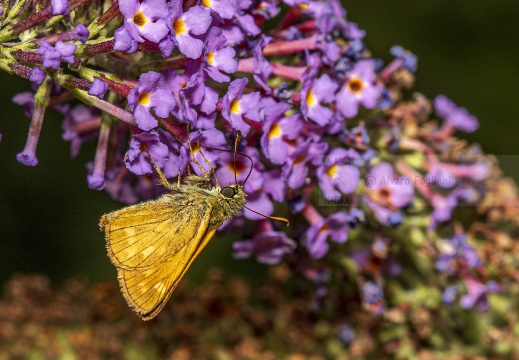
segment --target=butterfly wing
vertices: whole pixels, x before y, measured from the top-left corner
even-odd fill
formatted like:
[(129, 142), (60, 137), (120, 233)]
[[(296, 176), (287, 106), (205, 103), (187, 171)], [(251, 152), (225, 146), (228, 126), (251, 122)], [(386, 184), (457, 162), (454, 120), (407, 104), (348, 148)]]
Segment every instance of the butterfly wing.
[(105, 215), (101, 218), (100, 226), (105, 232), (108, 254), (113, 264), (120, 269), (132, 270), (154, 267), (165, 261), (192, 242), (198, 242), (204, 235), (208, 226), (211, 207), (207, 199), (195, 197), (182, 193), (164, 195), (158, 199), (131, 206)]
[(181, 249), (165, 262), (159, 264), (145, 269), (126, 270), (122, 268), (118, 269), (118, 277), (123, 295), (130, 306), (137, 314), (145, 320), (149, 320), (156, 316), (168, 301), (172, 293), (194, 260), (210, 240), (214, 234), (215, 230), (210, 230), (202, 238), (194, 240)]

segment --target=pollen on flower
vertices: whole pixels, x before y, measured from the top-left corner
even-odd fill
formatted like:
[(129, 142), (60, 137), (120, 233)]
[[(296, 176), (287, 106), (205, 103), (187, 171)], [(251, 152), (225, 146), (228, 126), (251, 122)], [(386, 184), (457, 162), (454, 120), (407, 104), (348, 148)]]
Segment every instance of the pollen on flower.
[(316, 97), (313, 95), (313, 91), (314, 90), (310, 89), (307, 94), (306, 99), (306, 104), (310, 107), (314, 106), (317, 102), (317, 101)]
[(211, 0), (202, 0), (201, 3), (202, 6), (209, 8), (211, 8)]
[(208, 52), (207, 55), (207, 61), (211, 66), (215, 66), (216, 65), (214, 59), (214, 58), (216, 54), (215, 52)]
[(141, 12), (143, 11), (138, 11), (133, 17), (133, 21), (135, 25), (139, 27), (143, 27), (147, 22), (146, 16)]
[(144, 92), (139, 95), (139, 104), (143, 106), (148, 106), (150, 103), (150, 93), (146, 92)]
[(269, 139), (274, 139), (272, 138), (280, 137), (282, 134), (282, 130), (280, 126), (276, 123), (271, 127), (269, 134)]
[(187, 28), (186, 28), (183, 17), (180, 17), (180, 18), (175, 21), (174, 21), (173, 25), (176, 35), (181, 35), (187, 32)]
[(240, 100), (238, 99), (232, 101), (230, 107), (230, 112), (233, 114), (240, 114), (241, 112), (240, 104)]
[(187, 81), (186, 83), (185, 81), (180, 84), (180, 85), (183, 90), (187, 85)]
[(336, 164), (335, 164), (331, 166), (327, 169), (327, 175), (331, 178), (335, 178), (337, 174), (338, 169), (338, 165)]
[(350, 78), (346, 85), (347, 87), (352, 93), (357, 94), (361, 93), (364, 87), (364, 83), (363, 83), (362, 79), (353, 77), (355, 78)]

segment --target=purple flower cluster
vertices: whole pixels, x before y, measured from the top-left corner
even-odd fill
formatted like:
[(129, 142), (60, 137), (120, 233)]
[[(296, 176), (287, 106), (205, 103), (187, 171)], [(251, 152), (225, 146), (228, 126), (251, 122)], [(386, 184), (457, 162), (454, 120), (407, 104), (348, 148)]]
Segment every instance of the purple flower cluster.
[[(104, 189), (115, 199), (128, 203), (157, 196), (162, 190), (157, 186), (150, 156), (171, 182), (180, 174), (203, 173), (192, 161), (194, 157), (208, 173), (213, 165), (219, 184), (244, 183), (248, 208), (232, 221), (244, 225), (244, 219), (257, 220), (257, 227), (233, 246), (235, 258), (253, 257), (265, 264), (291, 263), (295, 273), (317, 284), (317, 297), (324, 300), (328, 286), (342, 286), (336, 279), (355, 279), (358, 298), (369, 312), (380, 314), (392, 303), (385, 300), (387, 278), (408, 275), (406, 257), (428, 251), (430, 268), (450, 280), (437, 285), (444, 292), (443, 301), (452, 304), (461, 288), (456, 282), (465, 281), (468, 294), (461, 296), (461, 307), (485, 309), (486, 294), (498, 291), (475, 273), (484, 265), (459, 223), (455, 221), (454, 210), (462, 204), (477, 204), (483, 195), (491, 167), (474, 148), (463, 148), (463, 156), (448, 156), (455, 148), (454, 130), (472, 132), (478, 128), (477, 119), (442, 95), (433, 100), (435, 114), (443, 120), (440, 124), (430, 117), (431, 103), (418, 95), (408, 100), (403, 93), (417, 68), (417, 56), (399, 46), (390, 49), (394, 59), (388, 64), (373, 58), (363, 43), (365, 32), (347, 19), (339, 0), (230, 1), (120, 0), (108, 10), (68, 17), (81, 2), (52, 1), (49, 10), (51, 31), (20, 40), (21, 48), (3, 47), (10, 71), (31, 80), (36, 93), (20, 94), (14, 98), (32, 119), (26, 147), (17, 160), (26, 165), (37, 165), (36, 149), (45, 111), (50, 105), (63, 114), (63, 139), (71, 142), (71, 155), (76, 156), (83, 142), (98, 140), (94, 161), (88, 164), (87, 185), (96, 190)], [(271, 215), (281, 212), (286, 202), (293, 226), (285, 232), (275, 228), (276, 224), (256, 213)], [(6, 27), (0, 31), (0, 39), (15, 40), (25, 29)], [(57, 16), (67, 17), (71, 28), (64, 32), (52, 26)], [(243, 135), (238, 150), (252, 159), (233, 154), (234, 140), (239, 132)], [(279, 26), (265, 34), (265, 23), (279, 16)], [(41, 17), (27, 18), (33, 28), (47, 21)], [(72, 96), (87, 104), (74, 107), (65, 104)], [(447, 235), (448, 241), (438, 240), (436, 229)]]

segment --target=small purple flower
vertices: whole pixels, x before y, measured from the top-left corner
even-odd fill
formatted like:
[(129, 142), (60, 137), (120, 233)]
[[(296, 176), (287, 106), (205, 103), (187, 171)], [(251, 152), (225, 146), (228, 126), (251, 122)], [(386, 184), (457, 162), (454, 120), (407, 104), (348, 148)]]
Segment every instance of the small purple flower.
[(361, 224), (365, 223), (366, 220), (365, 215), (363, 211), (357, 208), (352, 208), (349, 214), (348, 215), (347, 222), (350, 228), (355, 228)]
[(108, 84), (105, 82), (96, 77), (93, 81), (92, 85), (88, 92), (89, 95), (97, 96), (101, 99), (103, 98), (108, 88)]
[(350, 255), (352, 259), (357, 265), (361, 269), (376, 276), (384, 275), (387, 277), (394, 277), (400, 275), (402, 271), (402, 265), (396, 260), (388, 256), (389, 245), (386, 239), (377, 239), (370, 247), (366, 247), (355, 251)]
[(329, 76), (325, 74), (318, 79), (303, 77), (303, 86), (301, 92), (301, 111), (305, 117), (310, 119), (317, 123), (318, 125), (323, 126), (329, 123), (332, 118), (333, 112), (327, 107), (320, 104), (323, 103), (329, 103), (333, 101), (335, 97), (335, 93), (338, 87), (338, 85), (331, 80)]
[(284, 256), (293, 252), (296, 248), (296, 244), (292, 239), (288, 238), (284, 232), (277, 232), (273, 230), (270, 221), (271, 220), (263, 219), (259, 221), (260, 225), (260, 230), (254, 234), (253, 239), (242, 241), (237, 241), (233, 243), (233, 248), (234, 252), (233, 257), (237, 259), (249, 258), (254, 255), (259, 263), (272, 265), (280, 263)]
[(481, 265), (481, 262), (475, 250), (467, 241), (467, 236), (464, 234), (454, 236), (450, 241), (441, 242), (439, 245), (441, 253), (436, 263), (436, 271), (452, 274), (460, 268), (466, 267), (473, 268)]
[(270, 97), (263, 99), (264, 108), (262, 112), (264, 119), (262, 124), (263, 132), (261, 139), (261, 148), (266, 157), (274, 164), (284, 164), (287, 160), (289, 146), (287, 140), (291, 141), (295, 140), (302, 130), (304, 125), (300, 115), (296, 114), (286, 117), (283, 114), (291, 107), (283, 102), (276, 102)]
[(127, 168), (136, 175), (150, 174), (154, 172), (152, 164), (149, 158), (148, 151), (151, 155), (151, 156), (159, 168), (162, 168), (168, 158), (169, 151), (167, 146), (160, 142), (157, 132), (153, 131), (148, 133), (144, 132), (133, 136), (130, 142), (130, 147), (124, 158), (124, 162)]
[(52, 15), (68, 15), (70, 11), (68, 5), (68, 1), (66, 0), (51, 0), (51, 3)]
[(22, 106), (24, 114), (25, 115), (29, 118), (31, 118), (34, 111), (34, 95), (36, 95), (32, 92), (29, 91), (16, 94), (12, 99), (13, 102), (18, 105)]
[(485, 179), (488, 175), (490, 171), (489, 166), (485, 162), (481, 161), (473, 164), (468, 165), (446, 164), (441, 164), (442, 168), (452, 175), (457, 178), (463, 178), (470, 179), (476, 181), (480, 181)]
[(375, 70), (375, 63), (371, 60), (362, 60), (355, 64), (354, 68), (350, 71), (347, 74), (345, 83), (336, 95), (336, 107), (345, 117), (350, 118), (358, 115), (359, 105), (361, 104), (368, 109), (374, 109), (378, 98), (382, 92), (382, 88), (375, 84), (376, 79)]
[(401, 223), (402, 217), (398, 210), (411, 202), (414, 195), (414, 188), (409, 177), (400, 177), (396, 176), (391, 165), (387, 163), (381, 163), (370, 170), (366, 178), (365, 182), (367, 186), (365, 191), (367, 196), (363, 199), (373, 211), (378, 221), (384, 224), (396, 225)]
[[(309, 0), (283, 0), (283, 2), (292, 7), (296, 7), (303, 11), (318, 19), (325, 15), (332, 13), (333, 10), (330, 6), (329, 1), (325, 2)], [(344, 13), (344, 9), (342, 12)]]
[(72, 40), (78, 40), (82, 43), (84, 44), (88, 39), (89, 35), (89, 31), (88, 30), (82, 23), (78, 23), (78, 24), (75, 29), (71, 30), (69, 39)]
[(449, 306), (453, 305), (456, 298), (458, 294), (458, 287), (454, 285), (452, 286), (448, 286), (444, 291), (442, 294), (442, 302), (447, 305)]
[(249, 10), (254, 1), (248, 0), (237, 0), (237, 6), (240, 11), (235, 12), (235, 18), (240, 26), (246, 34), (255, 36), (260, 34), (261, 30), (256, 24), (253, 16), (245, 12)]
[(206, 49), (205, 56), (204, 69), (212, 79), (218, 82), (229, 82), (230, 78), (219, 71), (222, 71), (232, 73), (236, 72), (238, 68), (238, 61), (234, 58), (236, 54), (235, 50), (227, 44), (227, 40), (223, 34), (221, 29), (217, 27), (212, 27), (209, 31), (205, 43)]
[(355, 338), (355, 333), (352, 327), (348, 325), (341, 325), (339, 329), (339, 338), (342, 342), (346, 344), (350, 344)]
[(431, 216), (431, 228), (435, 227), (437, 223), (447, 221), (451, 218), (453, 210), (457, 206), (458, 200), (454, 193), (444, 196), (434, 192), (430, 200), (432, 206), (434, 210)]
[(260, 15), (264, 18), (267, 19), (271, 19), (277, 16), (281, 10), (280, 7), (279, 2), (276, 0), (266, 0), (256, 5), (255, 9), (251, 12), (255, 15)]
[(489, 281), (486, 285), (480, 282), (471, 277), (467, 277), (465, 280), (465, 284), (468, 292), (469, 293), (461, 297), (460, 302), (460, 306), (465, 309), (469, 309), (473, 308), (480, 312), (484, 312), (489, 309), (488, 298), (488, 294), (495, 293), (499, 292), (501, 289), (499, 285), (493, 281)]
[(466, 132), (472, 132), (476, 130), (479, 126), (477, 118), (469, 114), (467, 110), (456, 105), (449, 99), (443, 95), (438, 95), (434, 101), (434, 105), (436, 113), (445, 120), (446, 123), (454, 127), (459, 130)]
[(351, 164), (352, 160), (349, 156), (347, 151), (341, 148), (335, 148), (325, 157), (322, 165), (318, 168), (317, 173), (319, 181), (319, 186), (323, 193), (324, 198), (328, 200), (336, 200), (342, 197), (342, 194), (349, 194), (354, 192), (359, 182), (360, 174), (359, 169)]
[(453, 187), (457, 183), (452, 173), (444, 166), (440, 162), (436, 161), (431, 161), (433, 162), (429, 162), (429, 170), (425, 178), (428, 183), (436, 185), (444, 189), (448, 189)]
[(185, 71), (180, 75), (174, 70), (168, 69), (157, 86), (169, 89), (173, 93), (178, 106), (172, 113), (179, 121), (184, 123), (191, 122), (192, 127), (196, 126), (198, 115), (193, 106), (203, 104), (202, 110), (212, 112), (216, 107), (216, 103), (217, 99), (213, 98), (212, 108), (208, 101), (204, 101), (205, 93), (212, 89), (204, 86), (204, 79), (200, 70), (200, 64), (195, 60), (186, 62), (185, 67)]
[(215, 12), (223, 19), (232, 19), (236, 11), (236, 4), (234, 1), (222, 0), (200, 0), (200, 5), (206, 8), (210, 9)]
[(138, 43), (142, 43), (145, 39), (157, 43), (167, 35), (169, 30), (165, 22), (165, 17), (168, 12), (168, 8), (165, 0), (143, 0), (142, 2), (137, 0), (127, 0), (119, 2), (119, 8), (125, 19), (123, 26), (114, 32), (114, 50), (132, 53), (137, 50)]
[(370, 311), (376, 314), (380, 314), (385, 311), (384, 299), (384, 295), (382, 289), (377, 285), (373, 282), (369, 281), (364, 283), (362, 287), (362, 292), (361, 294), (364, 307)]
[(157, 116), (164, 118), (168, 117), (169, 113), (173, 110), (176, 104), (172, 91), (164, 87), (160, 87), (159, 84), (163, 77), (162, 75), (156, 72), (151, 71), (143, 74), (139, 77), (138, 86), (130, 91), (128, 98), (128, 105), (134, 114), (138, 127), (145, 131), (149, 131), (158, 125), (158, 122), (150, 111), (153, 110)]
[(328, 144), (320, 139), (318, 135), (311, 136), (293, 150), (288, 157), (282, 171), (282, 175), (290, 188), (294, 189), (298, 189), (304, 185), (309, 171), (309, 165), (319, 165), (322, 159), (322, 157), (328, 149)]
[(264, 35), (261, 35), (259, 42), (254, 46), (252, 50), (253, 58), (253, 77), (257, 84), (261, 86), (264, 90), (267, 95), (270, 95), (272, 89), (268, 86), (267, 82), (274, 70), (273, 66), (270, 63), (263, 55), (263, 50), (267, 44), (271, 41), (272, 38)]
[(390, 53), (398, 59), (401, 59), (402, 63), (402, 66), (408, 70), (413, 73), (415, 73), (417, 69), (417, 64), (418, 60), (416, 55), (409, 51), (404, 49), (402, 46), (395, 45), (390, 49)]
[(171, 133), (162, 129), (158, 129), (158, 133), (160, 142), (166, 145), (168, 149), (168, 161), (165, 162), (162, 171), (166, 178), (173, 178), (178, 177), (180, 168), (180, 158), (179, 160), (180, 152), (180, 145), (178, 141), (174, 137)]
[(178, 47), (179, 51), (186, 56), (193, 59), (197, 59), (202, 55), (203, 47), (203, 41), (192, 35), (201, 35), (206, 33), (212, 20), (209, 10), (203, 7), (198, 6), (194, 6), (184, 13), (182, 9), (182, 1), (171, 1), (169, 4), (169, 12), (166, 18), (166, 24), (172, 35), (165, 38), (160, 42), (159, 46), (164, 57), (169, 56), (174, 48)]
[(260, 120), (260, 111), (263, 107), (260, 98), (259, 92), (243, 94), (244, 89), (248, 82), (248, 78), (239, 78), (230, 83), (227, 94), (223, 97), (222, 104), (222, 115), (230, 124), (234, 129), (239, 130), (246, 136), (250, 129), (250, 125), (245, 122), (244, 117), (252, 121), (259, 122)]
[(83, 143), (93, 141), (98, 139), (100, 118), (101, 118), (100, 113), (97, 109), (81, 104), (71, 109), (67, 109), (63, 111), (64, 117), (61, 127), (63, 131), (62, 138), (66, 141), (70, 141), (71, 157), (75, 158), (78, 154)]
[(36, 66), (33, 69), (33, 70), (29, 79), (32, 82), (38, 85), (41, 85), (43, 82), (45, 78), (45, 72), (40, 68)]
[(350, 130), (345, 132), (345, 137), (344, 141), (350, 146), (356, 149), (363, 150), (367, 150), (369, 146), (370, 139), (367, 132), (367, 129), (364, 122), (362, 120), (359, 125), (355, 127)]
[(341, 244), (347, 241), (348, 235), (348, 229), (346, 220), (348, 215), (344, 212), (338, 212), (327, 218), (320, 219), (311, 225), (308, 229), (306, 235), (306, 246), (312, 258), (319, 259), (323, 257), (328, 253), (329, 247), (327, 240), (329, 236), (334, 241)]
[(58, 70), (60, 67), (60, 61), (62, 60), (70, 64), (73, 64), (75, 59), (74, 54), (77, 47), (75, 44), (68, 44), (61, 41), (57, 41), (54, 47), (45, 41), (43, 41), (40, 45), (36, 51), (36, 53), (40, 53), (43, 54), (43, 61), (42, 66), (49, 69)]
[(61, 60), (62, 60), (70, 64), (73, 64), (75, 60), (74, 54), (77, 47), (75, 44), (69, 44), (59, 40), (55, 44), (55, 48), (58, 52), (59, 50)]
[[(118, 166), (110, 166), (106, 168), (105, 189), (106, 191), (112, 199), (128, 204), (134, 204), (140, 200), (132, 183), (133, 182), (132, 173), (125, 167)], [(86, 164), (86, 166), (89, 173), (93, 171), (94, 166), (94, 162), (90, 162)], [(145, 176), (138, 176), (139, 180)]]

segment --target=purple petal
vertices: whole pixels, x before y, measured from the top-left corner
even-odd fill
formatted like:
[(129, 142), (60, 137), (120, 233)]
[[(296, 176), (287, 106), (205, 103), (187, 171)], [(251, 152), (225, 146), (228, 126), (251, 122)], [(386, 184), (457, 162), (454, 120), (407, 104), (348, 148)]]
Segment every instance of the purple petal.
[(184, 19), (184, 23), (190, 33), (196, 35), (204, 34), (207, 30), (212, 21), (209, 10), (205, 8), (198, 6), (193, 6), (183, 15)]

